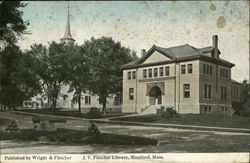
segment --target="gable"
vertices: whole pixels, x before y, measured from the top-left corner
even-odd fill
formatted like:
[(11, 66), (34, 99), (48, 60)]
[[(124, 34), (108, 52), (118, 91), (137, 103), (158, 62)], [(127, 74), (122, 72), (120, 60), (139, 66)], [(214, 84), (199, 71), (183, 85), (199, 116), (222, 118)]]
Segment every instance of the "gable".
[(155, 51), (141, 64), (155, 63), (155, 62), (166, 61), (172, 60), (172, 59), (162, 54), (157, 51)]

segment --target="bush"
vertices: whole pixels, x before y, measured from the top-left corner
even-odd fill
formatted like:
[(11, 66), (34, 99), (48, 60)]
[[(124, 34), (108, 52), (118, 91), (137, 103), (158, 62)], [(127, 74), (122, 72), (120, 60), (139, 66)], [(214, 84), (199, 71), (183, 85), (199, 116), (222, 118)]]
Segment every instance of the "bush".
[(99, 108), (92, 107), (88, 113), (87, 112), (87, 117), (90, 118), (101, 118), (102, 117), (102, 113), (97, 109)]
[(168, 118), (178, 117), (178, 115), (176, 111), (176, 110), (173, 109), (173, 107), (168, 107), (164, 108), (161, 108), (158, 112), (158, 113), (161, 117)]
[(234, 113), (234, 114), (239, 115), (241, 115), (242, 109), (242, 104), (238, 102), (234, 101), (233, 103), (232, 101), (232, 106), (235, 112)]

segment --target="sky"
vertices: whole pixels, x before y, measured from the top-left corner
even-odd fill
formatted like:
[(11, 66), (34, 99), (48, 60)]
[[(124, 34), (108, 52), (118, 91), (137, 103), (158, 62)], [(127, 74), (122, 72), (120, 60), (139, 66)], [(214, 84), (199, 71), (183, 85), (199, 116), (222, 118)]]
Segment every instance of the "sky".
[[(83, 44), (85, 40), (89, 40), (92, 37), (98, 38), (104, 36), (112, 37), (115, 41), (119, 41), (124, 46), (136, 51), (139, 57), (141, 49), (149, 49), (154, 45), (160, 46), (164, 48), (188, 44), (197, 48), (212, 46), (212, 35), (218, 35), (219, 40), (218, 45), (221, 52), (220, 57), (229, 61), (236, 65), (232, 70), (232, 78), (240, 82), (245, 79), (249, 80), (249, 47), (250, 43), (249, 38), (249, 1), (244, 1), (160, 1), (156, 2), (148, 1), (139, 1), (135, 2), (129, 1), (115, 2), (117, 1), (95, 2), (97, 1), (89, 2), (74, 1), (69, 2), (70, 9), (71, 33), (73, 37), (78, 45)], [(28, 3), (27, 7), (22, 8), (23, 14), (23, 20), (31, 22), (27, 30), (31, 33), (18, 43), (24, 49), (28, 49), (32, 44), (37, 43), (47, 44), (52, 41), (59, 42), (65, 31), (67, 16), (67, 9), (68, 1), (63, 1), (59, 2), (33, 1)]]

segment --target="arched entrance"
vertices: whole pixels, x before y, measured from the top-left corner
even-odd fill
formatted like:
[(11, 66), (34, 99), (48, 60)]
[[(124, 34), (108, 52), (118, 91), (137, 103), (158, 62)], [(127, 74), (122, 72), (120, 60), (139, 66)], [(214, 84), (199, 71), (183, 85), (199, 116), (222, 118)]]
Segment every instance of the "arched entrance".
[(151, 88), (149, 94), (149, 104), (152, 105), (158, 105), (162, 104), (162, 93), (161, 89), (157, 86), (155, 86)]

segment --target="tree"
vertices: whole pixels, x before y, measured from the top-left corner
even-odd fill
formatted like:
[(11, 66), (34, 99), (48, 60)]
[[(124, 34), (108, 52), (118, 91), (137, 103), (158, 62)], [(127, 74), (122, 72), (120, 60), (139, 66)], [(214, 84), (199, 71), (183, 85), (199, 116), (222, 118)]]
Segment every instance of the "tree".
[(242, 105), (241, 111), (241, 115), (248, 116), (250, 116), (250, 85), (245, 79), (242, 83), (241, 90), (240, 99), (241, 107)]
[(26, 28), (27, 30), (28, 23), (23, 21), (22, 17), (22, 13), (19, 9), (27, 5), (18, 1), (2, 1), (0, 4), (0, 97), (1, 109), (7, 107), (10, 109), (11, 107), (15, 108), (17, 105), (21, 105), (23, 99), (32, 96), (36, 92), (33, 88), (35, 88), (36, 83), (35, 79), (33, 75), (33, 71), (27, 67), (27, 62), (29, 61), (29, 57), (24, 54), (19, 48), (19, 47), (15, 45), (17, 41), (21, 38), (23, 34), (27, 34)]
[(248, 80), (244, 80), (241, 85), (240, 94), (240, 100), (239, 102), (235, 101), (232, 102), (232, 105), (235, 111), (234, 113), (238, 115), (246, 116), (250, 116), (250, 106), (249, 108), (250, 104), (250, 84), (246, 81)]
[(39, 81), (35, 73), (30, 67), (30, 65), (32, 62), (31, 58), (20, 50), (18, 46), (13, 45), (9, 45), (3, 49), (5, 50), (3, 51), (2, 51), (0, 56), (1, 62), (0, 82), (1, 86), (0, 91), (0, 97), (1, 109), (3, 105), (3, 107), (6, 108), (6, 106), (10, 109), (12, 106), (15, 110), (16, 106), (21, 106), (23, 100), (29, 98), (33, 96), (39, 92)]
[(89, 60), (88, 62), (90, 69), (91, 79), (91, 87), (90, 91), (99, 96), (99, 101), (103, 106), (103, 112), (106, 108), (107, 98), (112, 94), (121, 94), (122, 88), (122, 71), (119, 67), (122, 65), (127, 63), (133, 60), (137, 59), (136, 53), (127, 48), (121, 46), (120, 42), (115, 42), (112, 38), (108, 37), (103, 37), (96, 39), (92, 37), (90, 41), (85, 41), (84, 46), (84, 54), (88, 55)]
[(0, 4), (0, 49), (2, 49), (8, 45), (9, 44), (14, 44), (20, 39), (23, 34), (27, 34), (27, 30), (26, 32), (27, 27), (29, 24), (28, 22), (24, 22), (22, 18), (22, 14), (23, 14), (20, 10), (20, 8), (22, 8), (26, 6), (26, 4), (22, 3), (19, 1), (2, 1)]
[(43, 94), (45, 94), (48, 98), (48, 107), (55, 108), (56, 108), (57, 104), (58, 95), (61, 89), (62, 84), (66, 81), (64, 79), (67, 74), (65, 67), (67, 63), (67, 52), (66, 48), (63, 44), (59, 44), (55, 42), (51, 42), (53, 43), (50, 43), (48, 48), (44, 46), (41, 44), (35, 44), (31, 46), (31, 51), (30, 49), (29, 54), (33, 56), (35, 59), (35, 63), (36, 63), (33, 68), (34, 68), (37, 74), (40, 78), (40, 81)]
[(74, 98), (76, 98), (78, 102), (78, 105), (79, 113), (81, 113), (81, 103), (82, 93), (86, 92), (88, 90), (89, 86), (90, 74), (89, 70), (88, 61), (87, 55), (84, 55), (84, 51), (83, 46), (79, 46), (76, 45), (72, 46), (65, 46), (67, 53), (67, 63), (63, 66), (65, 66), (65, 72), (67, 72), (67, 75), (65, 75), (65, 79), (67, 84), (69, 84), (70, 88), (69, 92), (75, 91), (74, 92)]

